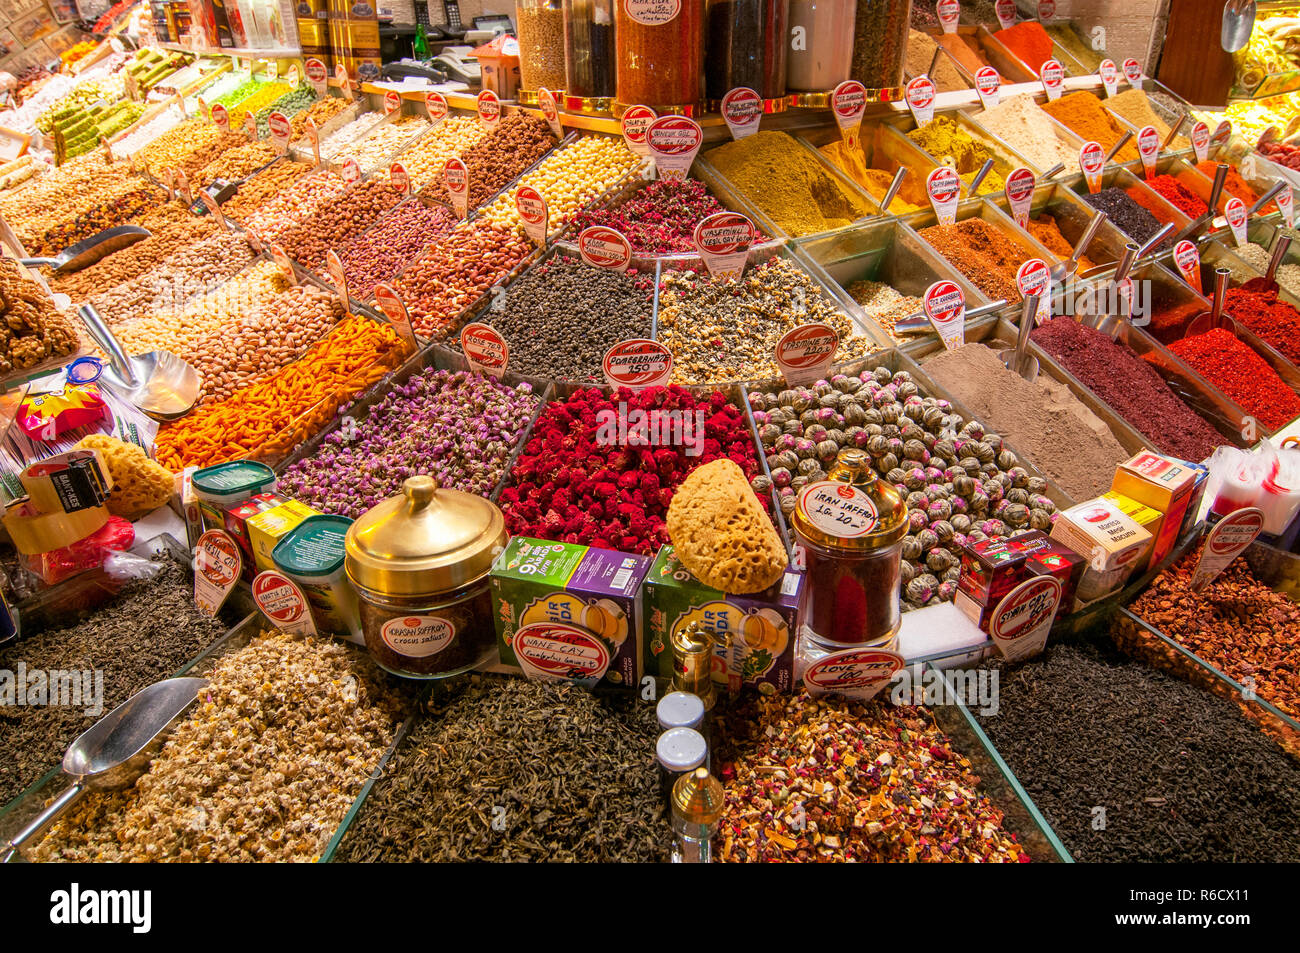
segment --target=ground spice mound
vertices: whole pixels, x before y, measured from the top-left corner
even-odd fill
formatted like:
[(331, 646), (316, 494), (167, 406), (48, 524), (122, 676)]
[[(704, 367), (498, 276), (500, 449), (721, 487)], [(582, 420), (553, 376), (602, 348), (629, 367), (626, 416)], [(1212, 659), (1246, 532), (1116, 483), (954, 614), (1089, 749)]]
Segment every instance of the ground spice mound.
[(1001, 828), (1003, 812), (979, 790), (979, 779), (924, 708), (813, 699), (802, 692), (793, 696), (752, 697), (722, 715), (720, 747), (714, 758), (724, 784), (724, 810), (716, 843), (723, 862), (947, 861), (1024, 862), (1031, 860), (1014, 836)]
[(0, 704), (0, 805), (9, 802), (60, 762), (68, 745), (102, 716), (145, 686), (170, 676), (225, 632), (225, 623), (202, 615), (194, 605), (192, 584), (182, 567), (166, 562), (157, 578), (130, 584), (109, 603), (90, 614), (79, 624), (32, 634), (0, 651), (0, 670), (15, 672), (22, 663), (28, 672), (58, 670), (103, 670), (103, 711), (95, 715), (86, 715), (84, 706)]
[[(1241, 175), (1236, 168), (1229, 166), (1222, 193), (1217, 207), (1221, 212), (1230, 196), (1240, 198), (1248, 208), (1258, 200), (1259, 194)], [(1216, 178), (1218, 162), (1207, 160), (1196, 165), (1197, 169), (1212, 181)], [(1268, 214), (1277, 210), (1276, 204), (1271, 202), (1261, 210), (1261, 214)]]
[(1280, 299), (1276, 290), (1255, 292), (1235, 287), (1227, 292), (1225, 309), (1234, 319), (1243, 324), (1294, 364), (1300, 365), (1300, 311), (1287, 302)]
[[(1163, 223), (1146, 208), (1137, 202), (1126, 192), (1115, 186), (1081, 196), (1086, 203), (1097, 210), (1106, 212), (1113, 224), (1137, 243), (1144, 243), (1159, 231)], [(1163, 248), (1172, 244), (1172, 235), (1165, 238), (1157, 247)]]
[(790, 235), (797, 237), (841, 227), (873, 212), (867, 203), (843, 189), (809, 151), (784, 132), (761, 131), (755, 135), (717, 147), (703, 156), (744, 195)]
[(1300, 861), (1300, 768), (1229, 702), (1096, 643), (1052, 644), (1044, 655), (1013, 668), (999, 666), (999, 708), (996, 716), (980, 717), (982, 727), (1070, 852), (1081, 862)]
[[(1105, 110), (1101, 100), (1092, 92), (1081, 90), (1063, 96), (1059, 99), (1045, 104), (1041, 108), (1086, 141), (1096, 141), (1108, 152), (1127, 130)], [(1122, 162), (1134, 161), (1140, 158), (1135, 141), (1131, 139), (1117, 154), (1113, 161)]]
[(474, 676), (436, 696), (394, 755), (338, 849), (336, 859), (349, 862), (472, 861), (666, 862), (672, 835), (653, 753), (659, 729), (653, 706), (632, 693), (604, 694), (562, 684), (492, 676)]
[[(1162, 174), (1146, 180), (1146, 185), (1163, 197), (1190, 218), (1195, 219), (1208, 212), (1208, 204), (1171, 174)], [(1144, 202), (1141, 190), (1135, 187), (1125, 191), (1132, 197), (1159, 217), (1155, 203)]]
[(951, 159), (958, 174), (967, 184), (987, 160), (993, 160), (996, 164), (981, 183), (977, 194), (1001, 193), (1006, 185), (1001, 172), (1009, 172), (1012, 167), (1008, 161), (957, 123), (955, 119), (940, 115), (927, 125), (908, 132), (907, 136), (920, 148), (938, 161)]
[(1059, 129), (1039, 107), (1033, 97), (1027, 94), (1018, 94), (1002, 101), (991, 108), (972, 114), (975, 120), (1032, 163), (1042, 172), (1059, 163), (1065, 164), (1065, 173), (1072, 174), (1079, 172), (1078, 151), (1060, 138)]
[(1155, 370), (1130, 350), (1097, 331), (1082, 325), (1067, 316), (1060, 316), (1033, 330), (1031, 338), (1140, 433), (1153, 443), (1158, 450), (1188, 461), (1199, 461), (1208, 457), (1216, 447), (1226, 442), (1219, 433), (1178, 398)]
[[(1139, 130), (1148, 125), (1157, 129), (1162, 145), (1167, 138), (1171, 128), (1153, 109), (1146, 93), (1142, 89), (1130, 88), (1105, 100), (1105, 107), (1127, 121)], [(1187, 137), (1179, 134), (1170, 146), (1176, 150), (1191, 149), (1191, 144)]]
[(922, 363), (932, 378), (1034, 464), (1053, 479), (1075, 500), (1089, 499), (1108, 491), (1117, 465), (1129, 457), (1104, 422), (1069, 392), (1067, 387), (1041, 374), (1031, 383), (1004, 366), (997, 353), (982, 344), (971, 344), (954, 351), (942, 351)]
[(1270, 430), (1280, 427), (1300, 414), (1300, 399), (1261, 356), (1226, 329), (1215, 329), (1209, 332), (1182, 339), (1167, 345), (1170, 351), (1185, 361)]
[[(1069, 259), (1074, 253), (1073, 243), (1068, 240), (1061, 231), (1054, 216), (1042, 212), (1037, 218), (1029, 218), (1028, 223), (1028, 230), (1033, 237), (1059, 258), (1063, 260)], [(1078, 268), (1079, 272), (1086, 272), (1097, 267), (1097, 263), (1085, 254), (1079, 259)]]
[(991, 300), (1019, 301), (1021, 297), (1015, 279), (1016, 272), (1024, 261), (1037, 256), (1032, 250), (1014, 241), (980, 218), (969, 218), (952, 225), (935, 225), (920, 230), (918, 235), (933, 247)]
[(994, 36), (1000, 42), (1037, 75), (1043, 63), (1053, 57), (1053, 44), (1052, 39), (1040, 23), (1031, 19), (995, 32)]
[[(965, 90), (969, 88), (958, 69), (944, 55), (934, 61), (934, 55), (937, 48), (936, 41), (927, 34), (913, 28), (909, 33), (905, 64), (907, 74), (914, 77), (926, 75), (933, 81), (938, 92)], [(936, 62), (935, 68), (931, 74), (931, 62)]]
[[(859, 184), (879, 203), (892, 183), (894, 172), (867, 166), (865, 157), (860, 145), (851, 146), (838, 139), (819, 147), (820, 152), (851, 179)], [(925, 189), (925, 176), (909, 171), (903, 180), (898, 193), (892, 201), (889, 210), (892, 214), (901, 215), (928, 206), (929, 201)]]

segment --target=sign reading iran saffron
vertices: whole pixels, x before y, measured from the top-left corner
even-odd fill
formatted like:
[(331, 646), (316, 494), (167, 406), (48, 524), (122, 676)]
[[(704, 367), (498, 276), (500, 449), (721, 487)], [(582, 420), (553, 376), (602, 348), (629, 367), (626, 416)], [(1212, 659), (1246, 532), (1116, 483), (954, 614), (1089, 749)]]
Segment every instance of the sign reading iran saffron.
[(627, 387), (635, 390), (647, 387), (666, 385), (671, 377), (673, 362), (672, 353), (661, 343), (647, 339), (630, 339), (618, 343), (607, 351), (603, 359), (602, 368), (605, 379), (612, 387)]

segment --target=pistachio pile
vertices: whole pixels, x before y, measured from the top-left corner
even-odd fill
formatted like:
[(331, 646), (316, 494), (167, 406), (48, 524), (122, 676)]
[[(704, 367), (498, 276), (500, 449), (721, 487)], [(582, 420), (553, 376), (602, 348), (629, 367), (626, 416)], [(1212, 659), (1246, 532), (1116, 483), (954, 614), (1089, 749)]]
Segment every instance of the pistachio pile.
[(961, 549), (965, 543), (1010, 536), (1027, 529), (1049, 530), (1056, 507), (1045, 495), (1046, 479), (1029, 474), (997, 434), (987, 433), (980, 423), (963, 419), (946, 400), (923, 396), (909, 373), (881, 367), (853, 376), (839, 374), (808, 387), (750, 392), (749, 398), (770, 474), (753, 477), (752, 488), (761, 495), (776, 487), (783, 514), (792, 513), (799, 487), (828, 478), (826, 473), (842, 447), (866, 449), (876, 473), (896, 486), (907, 502), (909, 526), (902, 543), (901, 578), (905, 610), (951, 600), (956, 593)]

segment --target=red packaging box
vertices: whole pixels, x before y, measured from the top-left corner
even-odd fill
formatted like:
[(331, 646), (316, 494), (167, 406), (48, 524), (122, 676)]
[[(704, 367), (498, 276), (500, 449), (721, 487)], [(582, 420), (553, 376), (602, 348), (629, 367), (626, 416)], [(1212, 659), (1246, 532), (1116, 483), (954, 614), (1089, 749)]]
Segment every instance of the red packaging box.
[(963, 545), (958, 589), (978, 605), (991, 607), (1027, 577), (1025, 564), (1029, 557), (1037, 552), (1049, 550), (1056, 544), (1042, 532), (1033, 530), (1007, 539), (992, 539)]

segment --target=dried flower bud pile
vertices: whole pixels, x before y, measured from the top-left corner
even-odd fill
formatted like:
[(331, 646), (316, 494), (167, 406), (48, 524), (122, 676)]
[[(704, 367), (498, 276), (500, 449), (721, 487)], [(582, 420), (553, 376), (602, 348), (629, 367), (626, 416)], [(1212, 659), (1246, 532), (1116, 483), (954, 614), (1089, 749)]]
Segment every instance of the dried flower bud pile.
[(691, 178), (678, 182), (660, 179), (652, 182), (637, 190), (623, 201), (608, 207), (580, 210), (574, 217), (574, 230), (578, 232), (590, 226), (601, 225), (618, 230), (627, 238), (635, 254), (642, 255), (695, 252), (694, 229), (700, 220), (727, 209), (710, 194), (703, 182)]

